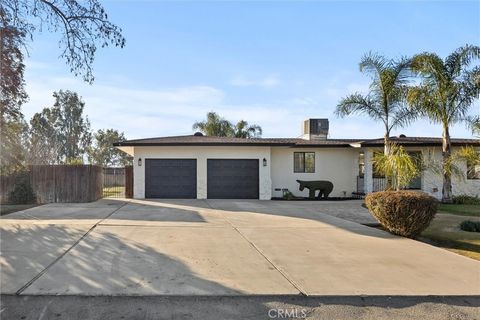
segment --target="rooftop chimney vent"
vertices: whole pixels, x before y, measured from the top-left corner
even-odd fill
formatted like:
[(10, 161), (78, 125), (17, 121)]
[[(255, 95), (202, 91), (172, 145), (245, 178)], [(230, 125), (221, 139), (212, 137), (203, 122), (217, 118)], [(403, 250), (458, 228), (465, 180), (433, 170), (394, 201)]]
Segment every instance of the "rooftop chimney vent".
[(317, 139), (322, 140), (326, 140), (328, 136), (329, 128), (329, 120), (325, 118), (320, 119), (308, 119), (304, 121), (303, 128), (303, 139), (309, 140), (313, 140)]

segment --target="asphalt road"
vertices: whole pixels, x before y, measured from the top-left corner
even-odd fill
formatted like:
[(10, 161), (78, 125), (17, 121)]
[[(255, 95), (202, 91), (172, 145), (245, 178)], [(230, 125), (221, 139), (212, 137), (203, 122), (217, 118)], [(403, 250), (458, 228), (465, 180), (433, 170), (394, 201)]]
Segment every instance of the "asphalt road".
[(31, 296), (1, 295), (0, 319), (60, 319), (83, 320), (96, 319), (100, 320), (121, 319), (247, 319), (358, 319), (420, 319), (437, 320), (453, 319), (457, 320), (470, 319), (480, 319), (480, 296), (428, 297), (370, 296), (366, 297), (352, 296), (309, 297), (299, 296), (238, 296), (234, 297), (168, 296), (151, 296), (147, 297), (117, 296)]

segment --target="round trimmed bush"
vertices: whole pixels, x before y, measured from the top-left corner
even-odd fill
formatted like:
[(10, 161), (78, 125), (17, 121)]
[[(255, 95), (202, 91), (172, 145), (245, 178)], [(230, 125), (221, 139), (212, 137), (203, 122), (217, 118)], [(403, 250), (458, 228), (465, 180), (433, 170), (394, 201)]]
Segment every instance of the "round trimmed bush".
[(422, 231), (426, 229), (434, 217), (437, 210), (438, 202), (436, 199), (422, 192), (410, 191), (384, 191), (380, 192), (375, 192), (367, 195), (365, 202), (367, 207), (373, 216), (379, 221), (382, 226), (392, 233), (406, 237), (413, 238), (419, 235)]

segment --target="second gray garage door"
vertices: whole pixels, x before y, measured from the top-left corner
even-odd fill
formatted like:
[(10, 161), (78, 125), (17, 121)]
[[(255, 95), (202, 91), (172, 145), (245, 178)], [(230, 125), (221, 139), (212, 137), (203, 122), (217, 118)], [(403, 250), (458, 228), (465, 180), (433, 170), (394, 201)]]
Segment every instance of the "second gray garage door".
[(259, 199), (259, 159), (207, 159), (207, 198), (214, 199)]
[(197, 176), (196, 163), (196, 159), (145, 159), (145, 198), (196, 198), (197, 185), (196, 180)]

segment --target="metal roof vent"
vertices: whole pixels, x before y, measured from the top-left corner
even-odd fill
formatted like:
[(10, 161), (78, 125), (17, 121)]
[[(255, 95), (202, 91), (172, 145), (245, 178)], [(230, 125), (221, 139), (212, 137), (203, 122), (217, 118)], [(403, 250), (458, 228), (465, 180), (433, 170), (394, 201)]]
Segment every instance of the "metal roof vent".
[(308, 119), (304, 121), (303, 128), (303, 132), (302, 139), (312, 140), (313, 139), (326, 140), (328, 136), (329, 128), (329, 120), (325, 118), (319, 119)]
[(195, 136), (204, 136), (203, 133), (199, 132), (195, 132), (194, 135)]
[(401, 138), (405, 138), (408, 137), (404, 134), (401, 134), (397, 137)]

